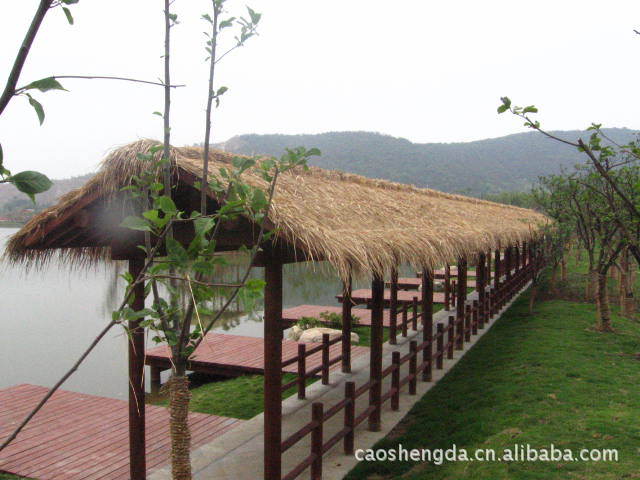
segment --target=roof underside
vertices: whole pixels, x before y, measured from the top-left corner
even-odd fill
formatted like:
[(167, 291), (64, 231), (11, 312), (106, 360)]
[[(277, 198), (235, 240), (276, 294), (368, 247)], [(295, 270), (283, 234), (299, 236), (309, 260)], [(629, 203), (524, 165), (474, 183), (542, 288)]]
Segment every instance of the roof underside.
[[(328, 260), (341, 274), (383, 272), (400, 263), (410, 263), (417, 267), (434, 267), (457, 259), (536, 237), (548, 218), (534, 211), (456, 195), (312, 167), (308, 170), (298, 169), (280, 175), (268, 221), (276, 228), (276, 242), (301, 260)], [(63, 196), (58, 203), (37, 215), (10, 239), (6, 255), (12, 262), (40, 265), (56, 253), (64, 260), (77, 264), (88, 264), (111, 256), (132, 236), (129, 243), (138, 241), (130, 231), (125, 231), (118, 225), (130, 206), (123, 196), (122, 187), (129, 185), (133, 176), (141, 173), (148, 165), (137, 157), (158, 142), (141, 140), (115, 150), (105, 158), (98, 173), (84, 186)], [(172, 161), (177, 188), (174, 192), (178, 206), (185, 209), (197, 208), (198, 191), (192, 185), (201, 177), (202, 161), (201, 148), (172, 148)], [(232, 249), (251, 242), (255, 232), (248, 222), (237, 222), (224, 228), (222, 249)], [(223, 166), (228, 166), (233, 155), (213, 151), (210, 156), (210, 171), (213, 175)], [(266, 188), (266, 183), (256, 175), (248, 173), (246, 182)]]

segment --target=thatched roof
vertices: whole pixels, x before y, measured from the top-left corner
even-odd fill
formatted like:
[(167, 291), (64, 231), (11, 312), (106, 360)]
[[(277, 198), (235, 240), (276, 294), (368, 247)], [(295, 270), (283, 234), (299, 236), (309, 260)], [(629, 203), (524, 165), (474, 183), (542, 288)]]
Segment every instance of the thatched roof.
[[(455, 261), (459, 256), (474, 254), (535, 237), (548, 219), (541, 214), (531, 210), (370, 178), (312, 167), (307, 172), (301, 169), (284, 173), (279, 179), (269, 219), (277, 229), (277, 241), (296, 248), (309, 259), (330, 261), (342, 274), (351, 269), (356, 273), (384, 272), (397, 263), (410, 263), (419, 268), (423, 266), (432, 267)], [(91, 234), (97, 222), (77, 215), (94, 204), (117, 196), (122, 188), (145, 169), (145, 162), (137, 158), (138, 153), (146, 153), (156, 141), (140, 140), (115, 150), (105, 158), (98, 173), (81, 188), (64, 195), (57, 204), (38, 214), (11, 238), (5, 255), (11, 261), (36, 265), (47, 260), (53, 252), (58, 252), (63, 259), (79, 264), (110, 257), (109, 238)], [(179, 183), (186, 178), (200, 178), (202, 149), (185, 147), (172, 149), (172, 162)], [(214, 150), (210, 158), (210, 172), (215, 173), (230, 162), (232, 155)], [(251, 174), (246, 177), (249, 183), (265, 186), (263, 180)]]

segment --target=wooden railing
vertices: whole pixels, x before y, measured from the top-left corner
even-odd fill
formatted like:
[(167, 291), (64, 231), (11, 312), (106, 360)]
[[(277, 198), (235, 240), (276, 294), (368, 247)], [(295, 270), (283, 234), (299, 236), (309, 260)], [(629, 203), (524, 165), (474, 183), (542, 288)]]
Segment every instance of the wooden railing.
[[(324, 385), (328, 384), (330, 367), (335, 364), (342, 361), (342, 353), (330, 359), (330, 347), (333, 345), (342, 341), (341, 335), (331, 340), (329, 334), (325, 333), (322, 337), (322, 343), (308, 349), (306, 343), (298, 343), (298, 351), (297, 355), (282, 362), (281, 367), (282, 369), (297, 362), (297, 369), (296, 378), (281, 387), (283, 392), (296, 385), (298, 388), (298, 399), (306, 399), (306, 380), (315, 376), (321, 372), (321, 380)], [(322, 357), (321, 364), (308, 371), (306, 367), (306, 358), (318, 352), (322, 352)]]
[[(531, 277), (532, 264), (528, 264), (512, 271), (509, 280), (499, 281), (497, 289), (488, 287), (480, 296), (481, 300), (474, 300), (464, 308), (463, 315), (449, 315), (446, 324), (440, 321), (435, 325), (436, 331), (430, 339), (419, 344), (414, 340), (409, 341), (409, 352), (402, 356), (399, 351), (393, 351), (391, 364), (384, 368), (379, 380), (370, 380), (357, 388), (354, 382), (345, 382), (344, 399), (325, 410), (323, 402), (313, 402), (311, 410), (311, 421), (282, 441), (280, 447), (281, 455), (308, 435), (311, 435), (310, 454), (284, 476), (281, 480), (293, 480), (309, 467), (312, 480), (322, 479), (322, 458), (329, 450), (342, 441), (344, 454), (353, 454), (355, 429), (388, 401), (392, 410), (397, 411), (402, 388), (407, 385), (408, 395), (416, 395), (418, 374), (426, 370), (431, 373), (432, 369), (440, 370), (444, 368), (444, 358), (453, 359), (455, 350), (462, 350), (471, 339), (493, 317), (524, 287)], [(368, 406), (356, 415), (356, 400), (391, 375), (390, 387), (377, 402), (370, 401)], [(417, 331), (417, 320), (423, 314), (417, 310), (417, 300), (411, 305), (401, 307), (402, 319), (401, 324), (404, 337), (409, 323)], [(323, 425), (341, 411), (343, 415), (343, 428), (325, 440)], [(308, 350), (301, 349), (300, 359), (323, 348), (328, 353), (328, 345), (337, 340), (328, 341), (328, 334), (322, 345)], [(433, 353), (419, 361), (419, 353), (425, 350)], [(405, 364), (409, 366), (403, 377), (402, 371)], [(293, 361), (289, 360), (282, 365), (290, 365)], [(339, 361), (341, 357), (336, 357), (331, 363)], [(296, 382), (291, 382), (282, 388), (291, 386)], [(411, 307), (411, 319), (408, 312)], [(328, 379), (328, 365), (326, 373)]]

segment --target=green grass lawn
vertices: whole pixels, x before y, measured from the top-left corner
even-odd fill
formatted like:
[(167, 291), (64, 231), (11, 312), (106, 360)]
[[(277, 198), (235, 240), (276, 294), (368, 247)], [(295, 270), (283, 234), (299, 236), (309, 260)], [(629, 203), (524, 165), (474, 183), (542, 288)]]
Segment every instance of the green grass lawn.
[[(399, 443), (405, 448), (450, 448), (454, 443), (459, 449), (496, 448), (498, 452), (515, 444), (529, 444), (535, 448), (549, 447), (552, 442), (557, 448), (614, 448), (619, 450), (619, 461), (614, 463), (574, 462), (446, 462), (439, 467), (431, 463), (409, 462), (362, 462), (348, 475), (349, 479), (463, 480), (538, 479), (639, 479), (640, 472), (640, 399), (638, 395), (640, 322), (619, 317), (614, 307), (613, 324), (616, 334), (594, 332), (595, 310), (592, 304), (551, 299), (545, 294), (545, 300), (536, 304), (533, 317), (528, 315), (528, 297), (526, 293), (455, 367), (448, 375), (420, 400), (390, 435), (377, 444), (375, 448), (397, 448)], [(569, 283), (575, 284), (581, 271), (573, 261)]]
[(27, 478), (25, 477), (20, 477), (15, 475), (3, 473), (0, 473), (0, 480), (24, 480)]

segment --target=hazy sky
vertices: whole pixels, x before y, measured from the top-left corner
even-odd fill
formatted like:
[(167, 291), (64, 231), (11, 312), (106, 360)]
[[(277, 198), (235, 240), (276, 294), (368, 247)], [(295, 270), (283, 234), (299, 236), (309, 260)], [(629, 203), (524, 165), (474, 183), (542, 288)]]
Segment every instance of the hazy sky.
[[(214, 117), (214, 142), (245, 133), (312, 133), (347, 130), (370, 130), (407, 138), (415, 142), (454, 142), (494, 137), (525, 130), (515, 118), (495, 114), (500, 95), (509, 95), (517, 104), (534, 103), (541, 109), (543, 126), (556, 129), (584, 128), (593, 120), (609, 126), (640, 128), (638, 78), (640, 39), (632, 30), (640, 27), (640, 2), (631, 0), (494, 1), (360, 0), (249, 0), (247, 4), (263, 14), (258, 37), (220, 63), (217, 84), (230, 87)], [(109, 149), (142, 137), (161, 138), (161, 119), (151, 114), (163, 106), (162, 88), (104, 81), (67, 80), (63, 83), (70, 91), (35, 95), (45, 106), (46, 119), (42, 128), (25, 98), (15, 98), (0, 119), (0, 141), (4, 147), (5, 165), (12, 170), (37, 169), (55, 178), (90, 172)], [(162, 74), (163, 25), (161, 0), (82, 0), (72, 7), (76, 25), (68, 25), (60, 8), (50, 12), (39, 33), (19, 85), (54, 74), (115, 75), (155, 80)], [(207, 73), (201, 15), (210, 9), (210, 0), (175, 0), (174, 9), (181, 23), (173, 29), (173, 80), (188, 87), (174, 91), (172, 114), (173, 144), (178, 145), (202, 142)], [(3, 84), (38, 1), (24, 0), (5, 4), (0, 17), (0, 69)], [(243, 8), (246, 3), (229, 0), (229, 6)]]

